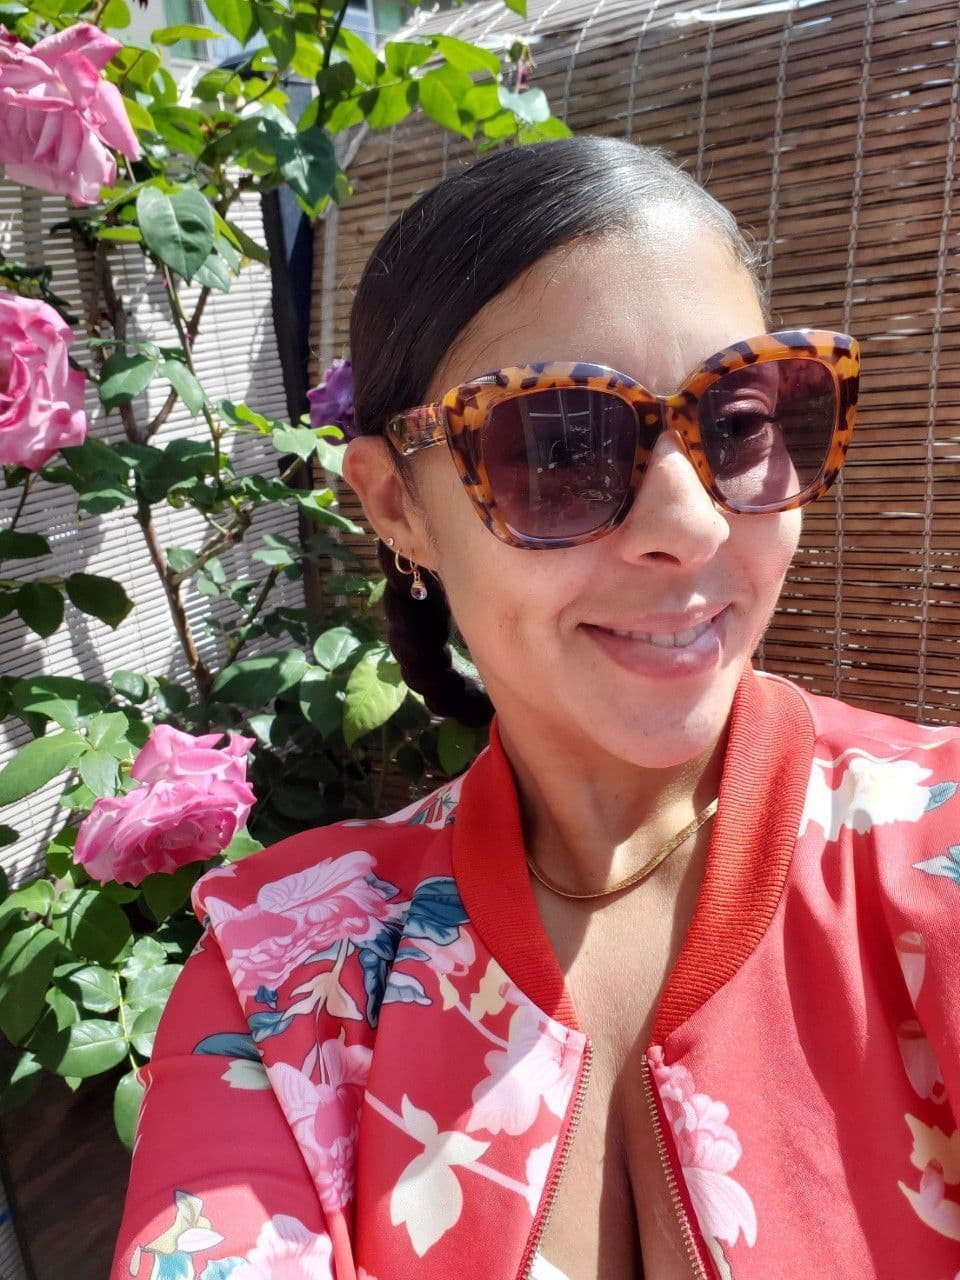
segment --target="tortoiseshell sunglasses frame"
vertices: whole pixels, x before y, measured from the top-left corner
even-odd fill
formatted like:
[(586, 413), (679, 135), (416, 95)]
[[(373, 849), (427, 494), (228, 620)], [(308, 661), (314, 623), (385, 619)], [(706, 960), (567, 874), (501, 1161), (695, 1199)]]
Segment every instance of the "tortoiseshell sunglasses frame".
[[(623, 522), (636, 496), (656, 439), (665, 430), (674, 428), (704, 488), (721, 508), (733, 514), (766, 514), (799, 508), (827, 493), (841, 471), (852, 434), (859, 386), (860, 354), (858, 341), (846, 334), (806, 329), (771, 333), (737, 342), (705, 360), (671, 396), (656, 396), (632, 378), (603, 366), (578, 362), (539, 362), (500, 370), (477, 377), (448, 391), (440, 401), (411, 408), (387, 420), (384, 433), (401, 455), (408, 456), (439, 443), (447, 442), (466, 493), (485, 525), (499, 540), (518, 548), (546, 549), (581, 545), (604, 536)], [(629, 487), (618, 510), (598, 528), (568, 537), (546, 538), (520, 534), (507, 524), (498, 508), (482, 456), (482, 429), (494, 406), (515, 396), (568, 387), (593, 390), (619, 396), (635, 410), (638, 424), (636, 449)], [(831, 371), (837, 394), (837, 412), (824, 464), (816, 478), (797, 494), (781, 502), (749, 506), (733, 503), (720, 492), (702, 444), (698, 405), (705, 392), (723, 376), (755, 364), (788, 359), (813, 360)]]

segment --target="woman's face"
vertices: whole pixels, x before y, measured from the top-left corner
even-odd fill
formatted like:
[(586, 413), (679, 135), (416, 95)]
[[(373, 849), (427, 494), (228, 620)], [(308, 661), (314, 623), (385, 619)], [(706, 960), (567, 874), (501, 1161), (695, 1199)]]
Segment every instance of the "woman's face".
[[(408, 508), (413, 532), (397, 545), (441, 577), (455, 619), (509, 738), (529, 737), (591, 757), (605, 756), (637, 767), (676, 767), (694, 759), (717, 743), (728, 717), (736, 684), (771, 616), (799, 536), (800, 513), (732, 516), (721, 511), (701, 486), (675, 435), (663, 434), (656, 446), (640, 490), (624, 523), (602, 539), (577, 547), (542, 551), (512, 548), (495, 539), (471, 508), (446, 447), (427, 450), (411, 460), (420, 506)], [(439, 399), (448, 388), (497, 368), (543, 360), (582, 361), (606, 365), (631, 376), (656, 394), (672, 393), (703, 359), (733, 342), (765, 332), (763, 318), (751, 280), (718, 237), (679, 211), (663, 208), (648, 215), (643, 232), (582, 241), (550, 253), (478, 312), (436, 371), (424, 401)]]

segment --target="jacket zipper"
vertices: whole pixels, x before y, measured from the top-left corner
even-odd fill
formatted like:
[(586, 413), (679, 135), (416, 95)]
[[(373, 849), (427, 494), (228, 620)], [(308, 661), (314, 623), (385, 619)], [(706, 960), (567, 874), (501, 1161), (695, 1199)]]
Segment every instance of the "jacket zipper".
[(692, 1274), (698, 1280), (710, 1280), (710, 1275), (703, 1263), (691, 1222), (682, 1197), (664, 1133), (659, 1110), (655, 1097), (651, 1070), (648, 1059), (644, 1054), (642, 1076), (645, 1096), (653, 1125), (657, 1149), (673, 1206), (678, 1219)]
[(571, 1115), (561, 1150), (557, 1155), (549, 1177), (539, 1218), (535, 1223), (521, 1265), (518, 1280), (529, 1280), (539, 1245), (550, 1219), (560, 1180), (564, 1170), (583, 1107), (592, 1059), (592, 1043), (587, 1039), (584, 1048), (583, 1058), (580, 1068)]

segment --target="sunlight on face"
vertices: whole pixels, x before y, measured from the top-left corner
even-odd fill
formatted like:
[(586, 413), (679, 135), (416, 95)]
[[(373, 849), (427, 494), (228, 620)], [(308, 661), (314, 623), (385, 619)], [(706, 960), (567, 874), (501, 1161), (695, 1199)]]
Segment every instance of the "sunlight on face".
[[(727, 720), (736, 684), (771, 615), (799, 535), (800, 514), (727, 516), (703, 489), (677, 438), (660, 436), (639, 493), (624, 523), (605, 537), (586, 546), (542, 551), (509, 548), (487, 530), (469, 505), (447, 449), (430, 449), (414, 459), (413, 470), (449, 603), (505, 730), (514, 738), (533, 732), (544, 742), (596, 762), (598, 755), (637, 765), (662, 768), (688, 762), (716, 742)], [(762, 312), (749, 277), (716, 235), (676, 210), (653, 210), (637, 232), (584, 240), (551, 252), (482, 308), (459, 337), (436, 372), (425, 399), (437, 399), (449, 388), (487, 371), (541, 360), (582, 361), (613, 367), (658, 394), (670, 394), (707, 357), (734, 342), (764, 332)], [(721, 614), (715, 660), (668, 677), (641, 662), (627, 667), (597, 641), (597, 628), (660, 633), (702, 614)], [(740, 407), (756, 414), (755, 466), (764, 466), (774, 486), (788, 483), (782, 449), (763, 417), (778, 389), (765, 370), (744, 380)], [(591, 498), (571, 495), (571, 512)], [(518, 415), (518, 449), (524, 450), (522, 421)]]

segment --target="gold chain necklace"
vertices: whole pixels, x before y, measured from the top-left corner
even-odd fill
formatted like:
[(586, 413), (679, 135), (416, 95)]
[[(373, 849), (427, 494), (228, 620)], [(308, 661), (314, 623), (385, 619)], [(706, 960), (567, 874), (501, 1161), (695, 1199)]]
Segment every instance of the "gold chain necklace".
[(573, 893), (562, 888), (538, 867), (531, 856), (527, 853), (527, 862), (531, 872), (538, 881), (557, 895), (567, 899), (580, 901), (606, 897), (633, 886), (651, 874), (666, 858), (704, 825), (717, 811), (719, 799), (715, 798), (686, 826), (669, 840), (637, 871), (611, 887), (587, 893)]

